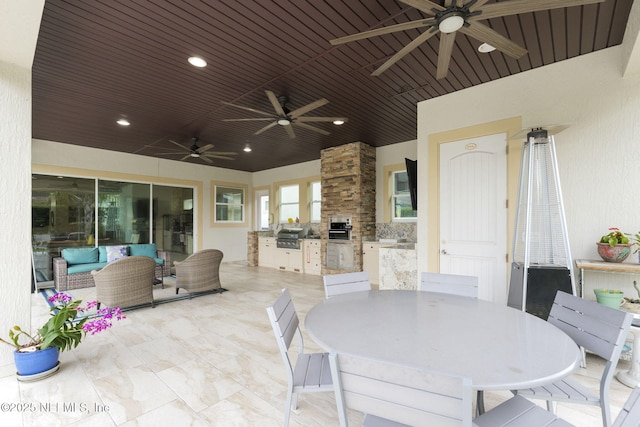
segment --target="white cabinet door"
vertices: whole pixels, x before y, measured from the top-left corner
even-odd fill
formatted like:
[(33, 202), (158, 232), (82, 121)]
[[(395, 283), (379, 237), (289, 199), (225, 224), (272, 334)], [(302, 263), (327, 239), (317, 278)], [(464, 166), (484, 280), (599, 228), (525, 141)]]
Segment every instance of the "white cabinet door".
[(277, 248), (276, 251), (276, 268), (287, 271), (302, 272), (303, 270), (302, 250), (298, 250)]
[(305, 274), (312, 274), (321, 275), (321, 244), (320, 240), (314, 239), (305, 239), (303, 246), (303, 268)]
[(259, 255), (259, 266), (274, 268), (276, 267), (276, 243), (275, 238), (259, 237), (259, 249), (258, 247)]
[(363, 243), (363, 271), (368, 273), (370, 283), (377, 285), (379, 284), (379, 245), (374, 243)]

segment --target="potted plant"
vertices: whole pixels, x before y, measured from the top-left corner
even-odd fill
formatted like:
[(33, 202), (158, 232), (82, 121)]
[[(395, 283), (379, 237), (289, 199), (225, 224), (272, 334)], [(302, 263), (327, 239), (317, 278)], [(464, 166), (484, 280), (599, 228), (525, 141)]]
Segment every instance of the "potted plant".
[(15, 348), (14, 359), (19, 377), (27, 377), (46, 372), (56, 372), (58, 365), (59, 352), (73, 349), (78, 346), (86, 333), (95, 334), (112, 326), (113, 319), (120, 320), (125, 318), (120, 308), (105, 308), (98, 310), (96, 316), (92, 318), (81, 315), (97, 306), (97, 301), (88, 302), (85, 308), (81, 306), (82, 300), (74, 300), (66, 293), (57, 293), (48, 299), (51, 304), (50, 311), (51, 318), (35, 333), (31, 334), (16, 325), (9, 332), (9, 340), (0, 338), (0, 342), (10, 345)]
[(611, 262), (622, 262), (629, 256), (632, 244), (629, 243), (629, 238), (617, 228), (609, 228), (609, 233), (602, 236), (597, 244), (598, 253), (604, 261)]
[[(633, 254), (640, 252), (640, 231), (633, 234), (627, 234), (628, 237), (629, 235), (629, 240), (631, 243), (631, 248), (635, 247)], [(639, 256), (639, 263), (640, 261), (640, 254)]]

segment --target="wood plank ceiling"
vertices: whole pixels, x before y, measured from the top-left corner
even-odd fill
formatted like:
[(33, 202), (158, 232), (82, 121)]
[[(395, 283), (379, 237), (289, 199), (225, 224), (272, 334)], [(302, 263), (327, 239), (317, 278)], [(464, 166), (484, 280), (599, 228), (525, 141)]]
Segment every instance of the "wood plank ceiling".
[[(448, 76), (440, 81), (435, 78), (439, 36), (435, 35), (378, 77), (369, 74), (424, 30), (412, 29), (333, 47), (328, 40), (372, 29), (424, 18), (424, 13), (394, 0), (337, 0), (315, 1), (285, 0), (93, 0), (46, 0), (33, 67), (33, 138), (178, 160), (182, 155), (157, 155), (177, 147), (168, 140), (191, 146), (190, 137), (200, 137), (199, 145), (214, 144), (212, 151), (237, 151), (236, 160), (214, 159), (211, 165), (250, 172), (318, 159), (323, 148), (359, 141), (378, 147), (416, 139), (416, 106), (417, 102), (620, 44), (633, 0), (607, 0), (602, 3), (488, 19), (483, 23), (529, 50), (519, 61), (495, 51), (487, 54), (478, 53), (479, 42), (460, 33), (456, 37)], [(227, 102), (267, 112), (274, 112), (264, 90), (288, 97), (291, 111), (323, 97), (330, 102), (304, 115), (348, 117), (347, 124), (311, 123), (331, 134), (327, 136), (295, 126), (296, 138), (291, 140), (283, 128), (278, 125), (260, 134), (253, 134), (270, 122), (226, 122), (222, 119), (264, 117), (223, 103)], [(194, 54), (208, 61), (207, 68), (195, 68), (186, 62)], [(126, 116), (132, 126), (119, 127), (115, 121)], [(207, 164), (204, 160), (190, 157), (184, 161)], [(254, 150), (248, 154), (241, 150), (248, 144)]]

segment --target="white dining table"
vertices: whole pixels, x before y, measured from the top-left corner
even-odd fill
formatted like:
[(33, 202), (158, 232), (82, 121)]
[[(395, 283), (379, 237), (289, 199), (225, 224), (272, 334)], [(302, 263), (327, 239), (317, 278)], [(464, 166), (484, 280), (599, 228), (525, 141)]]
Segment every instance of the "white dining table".
[(478, 299), (431, 292), (404, 290), (371, 290), (340, 295), (318, 303), (306, 315), (304, 326), (311, 338), (327, 351), (345, 352), (368, 357), (467, 376), (471, 378), (473, 388), (480, 391), (493, 390), (510, 390), (532, 387), (555, 381), (571, 374), (580, 364), (581, 352), (573, 340), (559, 329), (542, 319), (519, 310)]

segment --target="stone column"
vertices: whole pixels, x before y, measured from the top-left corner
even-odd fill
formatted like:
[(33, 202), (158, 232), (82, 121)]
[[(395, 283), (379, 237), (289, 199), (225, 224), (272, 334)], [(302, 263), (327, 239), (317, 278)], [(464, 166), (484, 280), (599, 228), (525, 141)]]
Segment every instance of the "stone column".
[(356, 142), (322, 150), (321, 154), (322, 198), (321, 232), (322, 250), (322, 274), (332, 274), (346, 271), (326, 269), (326, 249), (329, 218), (334, 215), (347, 215), (352, 217), (352, 225), (351, 242), (354, 246), (354, 271), (362, 271), (362, 241), (375, 239), (376, 155), (375, 148), (360, 142)]

